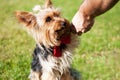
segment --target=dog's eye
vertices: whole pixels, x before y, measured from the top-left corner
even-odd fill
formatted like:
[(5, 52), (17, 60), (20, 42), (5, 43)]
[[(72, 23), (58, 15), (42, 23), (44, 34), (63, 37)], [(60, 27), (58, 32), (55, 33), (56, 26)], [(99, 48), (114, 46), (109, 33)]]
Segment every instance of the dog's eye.
[(47, 17), (46, 20), (46, 22), (49, 22), (53, 19), (51, 17)]

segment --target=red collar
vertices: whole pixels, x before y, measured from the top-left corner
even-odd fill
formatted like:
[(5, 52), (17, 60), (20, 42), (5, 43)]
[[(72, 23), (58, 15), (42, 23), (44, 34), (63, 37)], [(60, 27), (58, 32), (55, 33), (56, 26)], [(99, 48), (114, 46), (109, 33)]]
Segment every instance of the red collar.
[[(60, 46), (54, 46), (54, 51), (53, 55), (56, 57), (61, 57), (62, 55), (62, 49), (61, 51)], [(61, 44), (69, 44), (71, 42), (71, 38), (70, 35), (68, 35), (61, 38)]]

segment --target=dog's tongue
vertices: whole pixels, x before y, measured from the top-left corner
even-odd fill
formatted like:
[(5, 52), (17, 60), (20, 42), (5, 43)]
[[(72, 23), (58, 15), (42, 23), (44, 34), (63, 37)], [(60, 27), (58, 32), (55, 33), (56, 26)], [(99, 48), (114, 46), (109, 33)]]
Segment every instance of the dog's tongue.
[(52, 54), (56, 57), (61, 57), (62, 55), (62, 50), (61, 52), (60, 46), (54, 46), (54, 54)]
[[(60, 46), (54, 46), (54, 56), (57, 57), (61, 57), (62, 55), (62, 48), (61, 50)], [(70, 36), (68, 35), (61, 38), (61, 44), (69, 44), (71, 41)]]

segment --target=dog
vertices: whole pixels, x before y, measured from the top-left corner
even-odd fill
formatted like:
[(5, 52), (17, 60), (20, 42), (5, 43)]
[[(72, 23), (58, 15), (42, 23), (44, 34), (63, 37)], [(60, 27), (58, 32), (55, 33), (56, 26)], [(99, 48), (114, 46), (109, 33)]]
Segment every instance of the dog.
[(19, 22), (24, 25), (28, 33), (29, 33), (32, 35), (36, 42), (36, 47), (34, 50), (33, 55), (33, 59), (31, 64), (31, 68), (30, 77), (29, 75), (30, 80), (79, 80), (79, 77), (74, 75), (74, 72), (71, 67), (72, 59), (72, 54), (74, 53), (74, 49), (76, 48), (79, 43), (77, 36), (72, 30), (72, 28), (70, 22), (66, 19), (61, 17), (59, 9), (53, 7), (52, 3), (50, 0), (46, 0), (45, 5), (41, 7), (40, 6), (36, 6), (33, 10), (35, 12), (28, 12), (20, 11), (16, 11), (15, 15)]

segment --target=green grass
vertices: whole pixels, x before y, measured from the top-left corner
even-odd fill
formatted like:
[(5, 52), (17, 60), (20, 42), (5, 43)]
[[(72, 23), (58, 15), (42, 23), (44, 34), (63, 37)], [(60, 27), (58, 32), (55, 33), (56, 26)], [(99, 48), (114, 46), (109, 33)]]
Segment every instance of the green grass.
[[(79, 38), (81, 38), (79, 47), (76, 50), (76, 54), (74, 58), (72, 66), (80, 72), (82, 76), (82, 80), (120, 80), (120, 18), (120, 3), (118, 3), (115, 7), (106, 13), (96, 18), (96, 22), (92, 29), (88, 32), (84, 34)], [(0, 0), (0, 80), (28, 80), (28, 77), (30, 70), (31, 55), (33, 50), (35, 46), (35, 42), (34, 41), (21, 27), (17, 22), (14, 13), (17, 10), (31, 11), (34, 5), (43, 3), (43, 0), (30, 0), (30, 2), (27, 1), (29, 0)], [(78, 0), (53, 0), (55, 6), (60, 7), (62, 10), (62, 15), (66, 18), (70, 20), (71, 20), (73, 16), (79, 7), (82, 1)]]

